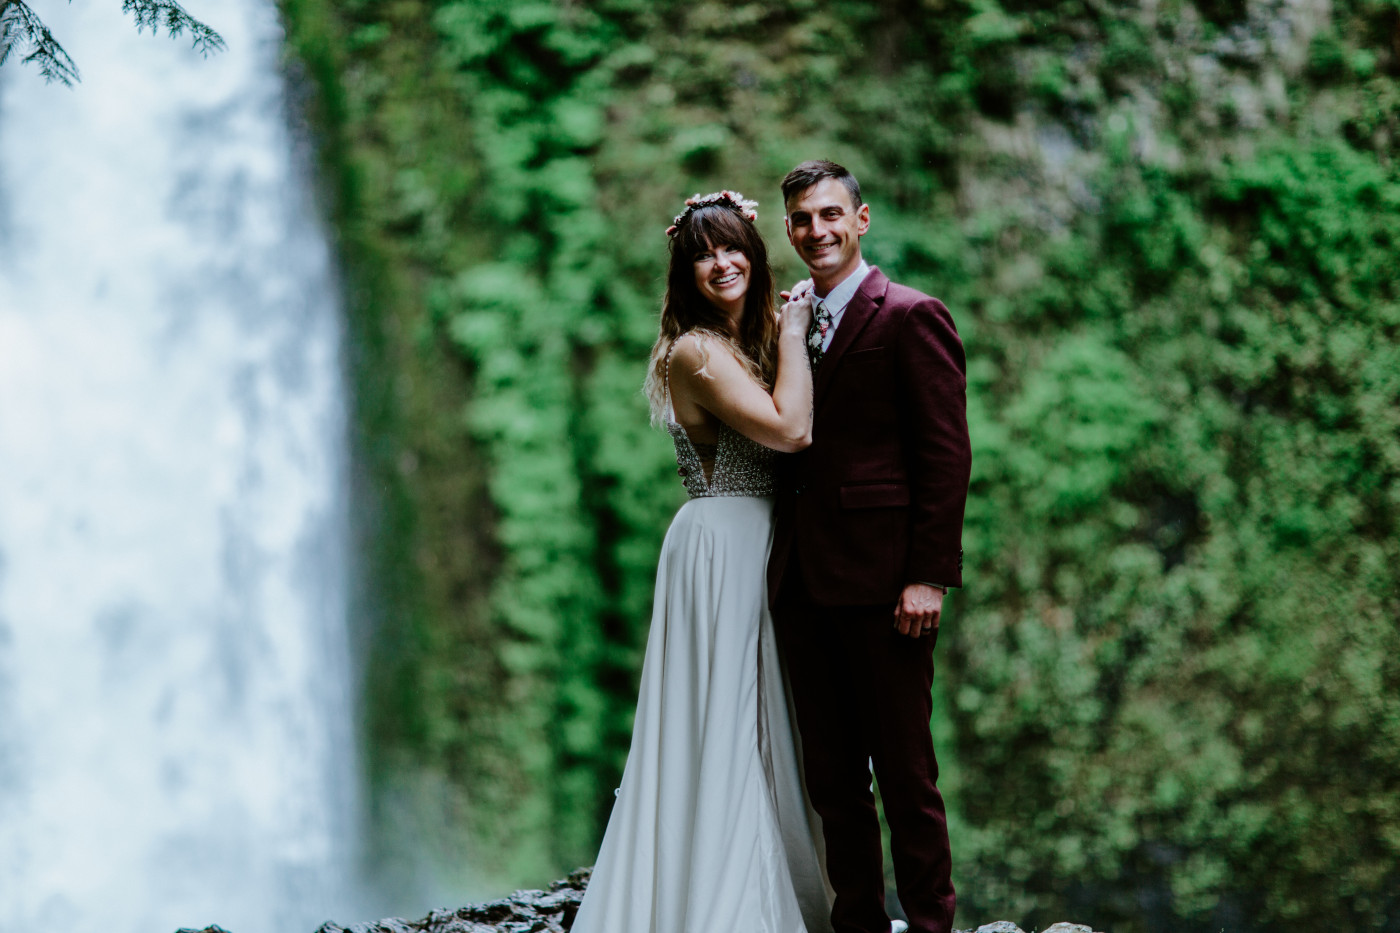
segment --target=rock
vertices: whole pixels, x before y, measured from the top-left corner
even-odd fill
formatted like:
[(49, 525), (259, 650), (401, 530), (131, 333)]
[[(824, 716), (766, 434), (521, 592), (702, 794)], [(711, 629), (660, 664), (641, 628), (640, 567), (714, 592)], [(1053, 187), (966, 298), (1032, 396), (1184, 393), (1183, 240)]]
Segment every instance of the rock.
[(1025, 933), (1017, 925), (1009, 921), (996, 921), (979, 927), (971, 933)]
[[(315, 933), (569, 933), (591, 874), (591, 869), (579, 869), (564, 880), (554, 882), (547, 891), (522, 889), (502, 899), (462, 907), (455, 910), (436, 910), (416, 921), (392, 918), (344, 927), (329, 922), (321, 926)], [(1009, 921), (998, 921), (978, 927), (975, 931), (961, 930), (954, 933), (1025, 933), (1022, 929)], [(1042, 933), (1094, 933), (1089, 926), (1061, 922), (1048, 928)], [(230, 933), (221, 927), (209, 926), (202, 930), (182, 929), (176, 933)]]
[[(1025, 933), (1020, 927), (1009, 921), (996, 921), (979, 927), (975, 930), (955, 930), (954, 933)], [(1089, 926), (1067, 922), (1058, 922), (1040, 932), (1043, 933), (1096, 933)]]
[(571, 926), (586, 887), (591, 869), (579, 869), (564, 880), (554, 882), (547, 891), (535, 890), (518, 891), (505, 898), (450, 910), (436, 910), (416, 922), (395, 918), (345, 927), (330, 923), (324, 924), (316, 933), (565, 933)]
[[(984, 923), (975, 930), (953, 930), (953, 933), (1027, 933), (1009, 920), (998, 920), (993, 923)], [(1062, 922), (1045, 928), (1039, 933), (1095, 933), (1092, 927), (1086, 926), (1081, 923), (1066, 923)]]

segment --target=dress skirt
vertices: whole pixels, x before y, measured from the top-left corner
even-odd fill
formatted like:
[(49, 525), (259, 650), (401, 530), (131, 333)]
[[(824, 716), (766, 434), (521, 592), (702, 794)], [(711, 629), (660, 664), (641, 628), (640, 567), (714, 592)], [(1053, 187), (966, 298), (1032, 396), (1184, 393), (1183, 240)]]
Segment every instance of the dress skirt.
[(677, 512), (663, 544), (629, 757), (591, 880), (572, 929), (574, 933), (823, 933), (830, 930), (831, 891), (825, 880), (818, 818), (805, 801), (797, 737), (767, 602), (765, 571), (771, 540), (773, 499), (765, 497), (692, 498)]

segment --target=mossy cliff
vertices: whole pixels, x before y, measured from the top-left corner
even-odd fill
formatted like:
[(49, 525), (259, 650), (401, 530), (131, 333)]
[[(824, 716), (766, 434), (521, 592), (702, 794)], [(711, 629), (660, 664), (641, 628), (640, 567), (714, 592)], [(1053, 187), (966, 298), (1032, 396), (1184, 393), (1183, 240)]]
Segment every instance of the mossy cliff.
[(966, 530), (967, 588), (953, 597), (940, 648), (939, 702), (963, 921), (1007, 913), (1035, 923), (1070, 914), (1116, 931), (1299, 928), (1391, 929), (1400, 919), (1400, 598), (1400, 300), (1396, 257), (1400, 242), (1400, 9), (1395, 0), (909, 0), (755, 3), (283, 0), (290, 54), (313, 76), (326, 179), (352, 298), (361, 464), (377, 632), (369, 654), (368, 733), (383, 820), (447, 824), (484, 889), (542, 880), (591, 859), (624, 755), (661, 531), (681, 496), (664, 436), (649, 430), (639, 387), (660, 292), (666, 220), (686, 194), (728, 185), (755, 197), (784, 282), (800, 274), (783, 241), (776, 182), (799, 159), (827, 155), (862, 177), (875, 221), (866, 252), (889, 273), (946, 300), (968, 346), (974, 476)]

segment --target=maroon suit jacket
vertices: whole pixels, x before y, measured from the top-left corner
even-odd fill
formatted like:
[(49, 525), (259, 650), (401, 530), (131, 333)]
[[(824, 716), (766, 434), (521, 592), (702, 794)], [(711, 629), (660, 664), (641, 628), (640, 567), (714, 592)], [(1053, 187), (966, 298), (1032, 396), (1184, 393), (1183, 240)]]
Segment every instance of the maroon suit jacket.
[(818, 605), (871, 605), (896, 602), (905, 584), (917, 581), (961, 587), (961, 537), (971, 460), (966, 418), (964, 350), (950, 314), (941, 301), (892, 282), (874, 266), (845, 310), (831, 345), (815, 374), (813, 442), (805, 451), (779, 458), (774, 540), (768, 570), (769, 600), (775, 603), (791, 561), (797, 560), (807, 592)]

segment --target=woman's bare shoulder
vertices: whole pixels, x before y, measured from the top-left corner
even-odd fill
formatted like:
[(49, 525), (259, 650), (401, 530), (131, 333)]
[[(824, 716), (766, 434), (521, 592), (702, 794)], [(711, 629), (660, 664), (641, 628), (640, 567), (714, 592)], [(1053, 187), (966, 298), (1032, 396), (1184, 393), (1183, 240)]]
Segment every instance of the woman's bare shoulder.
[(734, 350), (727, 341), (708, 333), (692, 331), (681, 336), (674, 342), (672, 352), (672, 368), (674, 373), (712, 378), (709, 367), (717, 361), (724, 367), (732, 362), (738, 365), (738, 358)]
[(673, 362), (695, 360), (703, 351), (703, 346), (706, 336), (695, 331), (688, 331), (672, 341), (670, 352)]

